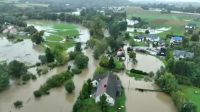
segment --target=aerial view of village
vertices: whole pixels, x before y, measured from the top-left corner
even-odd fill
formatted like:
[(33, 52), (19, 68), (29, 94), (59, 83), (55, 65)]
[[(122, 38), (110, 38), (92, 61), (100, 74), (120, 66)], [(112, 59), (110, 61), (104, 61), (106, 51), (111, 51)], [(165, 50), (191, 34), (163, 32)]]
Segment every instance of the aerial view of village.
[(200, 0), (0, 0), (0, 112), (200, 112)]

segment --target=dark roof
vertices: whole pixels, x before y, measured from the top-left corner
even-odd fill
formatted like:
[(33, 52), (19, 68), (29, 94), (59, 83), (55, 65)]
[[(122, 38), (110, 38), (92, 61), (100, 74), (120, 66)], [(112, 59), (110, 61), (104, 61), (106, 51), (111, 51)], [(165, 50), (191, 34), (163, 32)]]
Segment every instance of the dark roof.
[(96, 92), (95, 97), (103, 95), (105, 93), (106, 93), (111, 97), (115, 99), (116, 98), (116, 94), (117, 92), (121, 92), (121, 83), (117, 76), (112, 74), (110, 71), (109, 73), (98, 76), (96, 78), (97, 81), (100, 80), (99, 83), (99, 85)]

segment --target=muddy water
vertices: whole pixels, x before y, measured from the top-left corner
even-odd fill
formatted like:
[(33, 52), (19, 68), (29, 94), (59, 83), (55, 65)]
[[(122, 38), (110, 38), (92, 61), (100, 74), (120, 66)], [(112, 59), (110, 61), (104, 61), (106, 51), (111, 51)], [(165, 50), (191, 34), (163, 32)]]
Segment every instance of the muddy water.
[(0, 37), (0, 61), (5, 60), (9, 61), (14, 60), (18, 60), (24, 62), (29, 65), (36, 64), (34, 63), (39, 62), (38, 57), (41, 53), (42, 55), (42, 48), (40, 46), (34, 45), (30, 39), (25, 39), (24, 41), (17, 43), (15, 43), (15, 44), (9, 41), (4, 37), (2, 37), (4, 36)]
[[(92, 77), (95, 70), (99, 63), (93, 58), (93, 54), (92, 50), (88, 49), (83, 52), (90, 58), (88, 66), (88, 69), (84, 70), (81, 75), (74, 76), (73, 78), (76, 88), (74, 94), (68, 95), (63, 87), (58, 88), (50, 90), (50, 95), (41, 97), (40, 99), (35, 99), (33, 95), (33, 91), (37, 89), (50, 77), (54, 75), (62, 72), (67, 69), (67, 65), (62, 67), (55, 68), (45, 75), (40, 76), (36, 81), (31, 81), (25, 85), (19, 86), (13, 82), (9, 88), (5, 91), (0, 94), (0, 112), (71, 112), (74, 104), (78, 96), (83, 84), (87, 79)], [(143, 88), (154, 89), (158, 87), (152, 82), (136, 81), (132, 78), (128, 77), (124, 72), (118, 74), (123, 84), (126, 89), (127, 103), (126, 101), (127, 112), (176, 112), (176, 109), (170, 97), (163, 93), (150, 93), (152, 92), (145, 93), (141, 93), (134, 90), (134, 88), (139, 87)], [(143, 70), (147, 72), (151, 72), (151, 71), (155, 72), (164, 64), (154, 57), (149, 55), (137, 54), (138, 64), (134, 66), (127, 59), (125, 63), (128, 69), (135, 67), (138, 69)], [(86, 28), (82, 27), (79, 31), (81, 32), (80, 39), (75, 40), (77, 41), (86, 42), (89, 38), (89, 33)], [(18, 100), (22, 100), (25, 106), (19, 110), (14, 108), (12, 103)], [(29, 71), (36, 73), (34, 67)], [(33, 47), (29, 48), (27, 46), (26, 50), (27, 49), (31, 51)], [(5, 45), (0, 43), (0, 49)], [(37, 56), (33, 57), (29, 57), (28, 60), (33, 59)], [(24, 46), (19, 47), (25, 49)], [(35, 50), (31, 52), (39, 52)], [(9, 57), (8, 55), (4, 57)], [(18, 50), (20, 49), (15, 49)], [(68, 63), (71, 64), (73, 63)]]
[[(152, 92), (146, 92), (142, 93), (135, 90), (135, 88), (154, 89), (158, 89), (154, 82), (137, 81), (133, 78), (131, 78), (128, 76), (123, 72), (122, 72), (117, 75), (119, 75), (123, 85), (125, 89), (125, 93), (127, 98), (126, 106), (127, 110), (127, 112), (177, 112), (177, 110), (172, 100), (169, 96), (164, 93)], [(136, 58), (138, 62), (137, 65), (132, 65), (128, 58), (126, 59), (125, 64), (128, 69), (130, 69), (133, 67), (137, 69), (142, 70), (146, 72), (154, 72), (154, 73), (162, 66), (164, 66), (164, 64), (159, 60), (153, 56), (142, 54), (137, 53), (137, 54)]]

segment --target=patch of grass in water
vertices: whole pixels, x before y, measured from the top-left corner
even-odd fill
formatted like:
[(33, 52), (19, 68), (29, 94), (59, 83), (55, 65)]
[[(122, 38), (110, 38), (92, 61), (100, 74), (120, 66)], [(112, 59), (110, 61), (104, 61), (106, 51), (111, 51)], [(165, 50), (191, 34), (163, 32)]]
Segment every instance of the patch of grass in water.
[(60, 36), (52, 35), (48, 37), (47, 36), (47, 41), (58, 41), (58, 42), (63, 40), (64, 38)]
[(63, 43), (55, 42), (45, 42), (45, 44), (51, 48), (53, 48), (57, 46), (61, 46), (66, 49), (67, 49), (73, 46), (74, 45), (74, 41), (68, 41)]

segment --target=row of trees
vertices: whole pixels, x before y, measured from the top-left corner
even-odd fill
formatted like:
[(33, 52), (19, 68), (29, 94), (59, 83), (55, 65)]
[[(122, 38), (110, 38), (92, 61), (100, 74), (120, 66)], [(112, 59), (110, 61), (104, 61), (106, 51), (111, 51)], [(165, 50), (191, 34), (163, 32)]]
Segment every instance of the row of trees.
[(0, 91), (1, 91), (7, 88), (9, 84), (9, 80), (10, 78), (17, 79), (22, 79), (23, 81), (27, 81), (32, 78), (33, 79), (37, 78), (33, 75), (29, 73), (28, 72), (27, 70), (28, 68), (25, 64), (15, 60), (13, 61), (12, 61), (8, 64), (0, 64)]
[[(175, 77), (175, 76), (170, 73), (159, 72), (158, 74), (162, 73), (161, 74), (163, 75), (160, 75), (156, 81), (159, 86), (160, 86), (162, 90), (171, 95), (179, 111), (180, 112), (197, 112), (197, 106), (192, 103), (189, 99), (188, 100), (182, 91), (181, 92), (179, 85), (178, 86), (178, 82)], [(165, 74), (162, 74), (163, 73)]]

